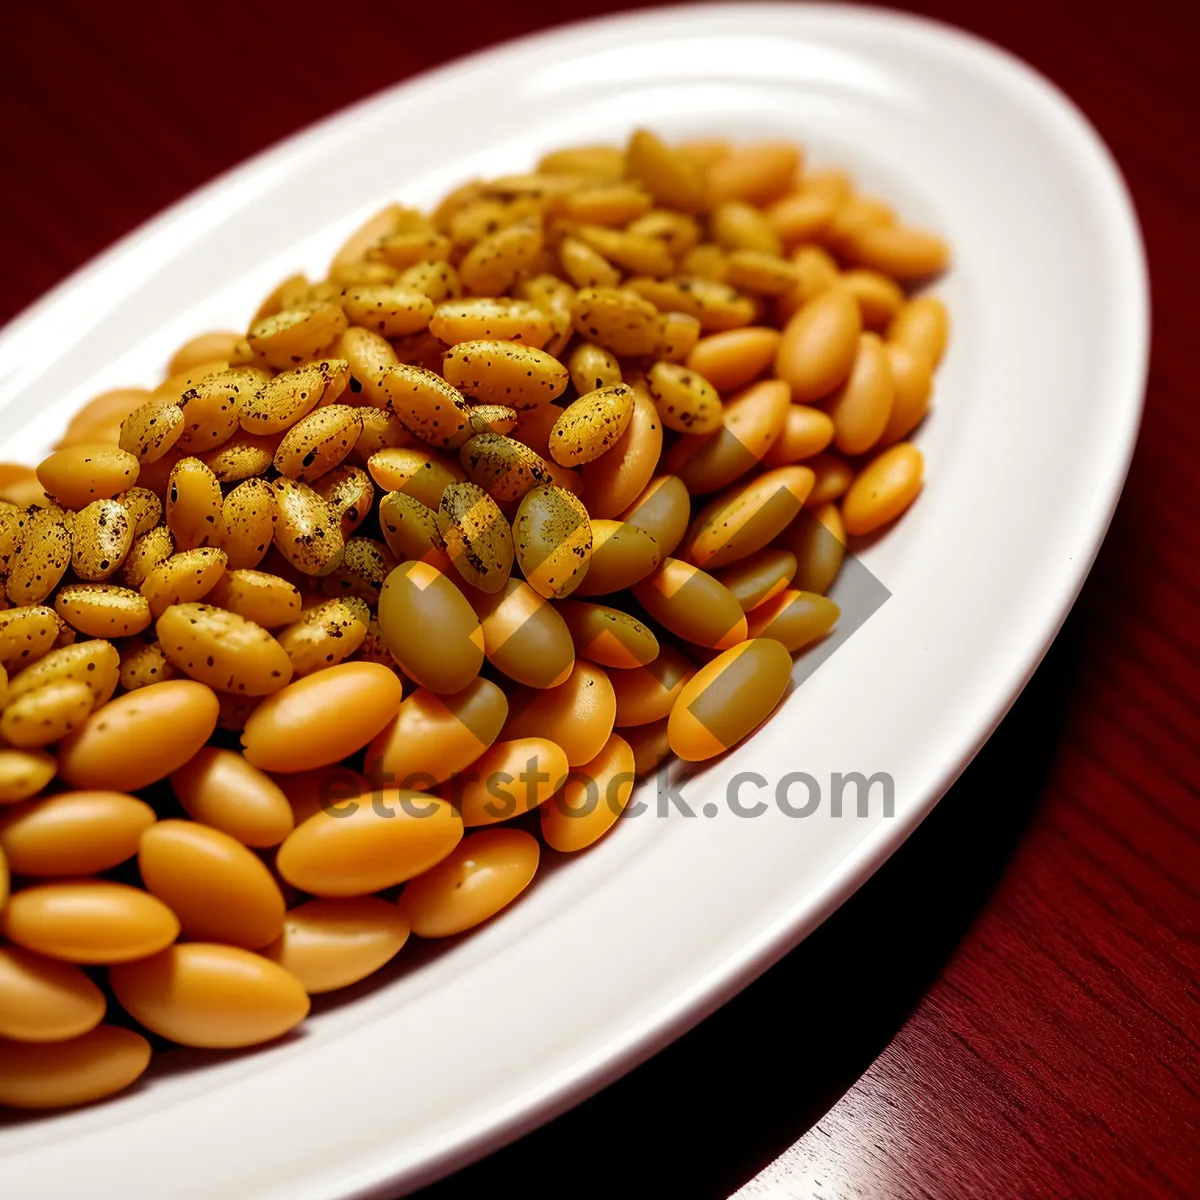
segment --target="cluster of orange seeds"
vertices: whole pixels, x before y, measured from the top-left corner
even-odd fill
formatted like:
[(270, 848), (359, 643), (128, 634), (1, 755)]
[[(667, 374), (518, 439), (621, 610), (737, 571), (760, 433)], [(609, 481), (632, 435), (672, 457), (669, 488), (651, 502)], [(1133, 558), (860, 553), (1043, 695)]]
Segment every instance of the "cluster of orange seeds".
[(482, 923), (514, 900), (535, 876), (543, 845), (559, 853), (592, 846), (618, 821), (636, 780), (673, 754), (696, 762), (723, 753), (765, 720), (786, 692), (794, 654), (827, 634), (839, 615), (828, 593), (851, 538), (887, 526), (922, 489), (922, 454), (906, 438), (925, 416), (948, 331), (944, 306), (918, 289), (948, 265), (948, 247), (833, 170), (808, 171), (794, 144), (667, 143), (641, 130), (624, 146), (588, 146), (547, 154), (532, 173), (464, 184), (428, 214), (394, 204), (370, 219), (335, 255), (326, 279), (285, 279), (240, 331), (206, 333), (179, 348), (156, 387), (112, 390), (87, 403), (40, 466), (0, 465), (0, 1105), (53, 1107), (87, 1102), (123, 1089), (145, 1071), (154, 1044), (234, 1048), (275, 1039), (305, 1018), (311, 995), (352, 985), (389, 963), (409, 937), (448, 937)]

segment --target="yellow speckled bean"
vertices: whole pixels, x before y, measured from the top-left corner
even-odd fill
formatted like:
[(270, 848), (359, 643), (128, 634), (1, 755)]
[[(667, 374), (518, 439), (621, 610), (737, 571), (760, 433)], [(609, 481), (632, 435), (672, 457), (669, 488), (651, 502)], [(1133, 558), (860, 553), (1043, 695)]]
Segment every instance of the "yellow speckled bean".
[(11, 532), (15, 538), (15, 548), (11, 555), (6, 584), (7, 599), (15, 605), (33, 605), (45, 600), (57, 586), (71, 564), (72, 542), (68, 513), (56, 506), (28, 510), (13, 518)]
[(172, 401), (161, 399), (152, 399), (129, 414), (122, 422), (118, 444), (120, 448), (132, 454), (142, 462), (153, 462), (163, 457), (176, 444), (184, 430), (186, 422), (183, 409)]
[(172, 469), (168, 483), (165, 508), (165, 522), (173, 537), (176, 548), (181, 551), (219, 544), (222, 535), (221, 524), (222, 496), (219, 483), (211, 469), (197, 458), (190, 457), (179, 460)]
[(611, 288), (587, 288), (578, 292), (571, 311), (575, 332), (618, 355), (645, 355), (653, 352), (658, 342), (658, 312), (652, 304), (629, 290)]
[(54, 452), (37, 467), (37, 479), (49, 494), (65, 509), (78, 510), (97, 499), (112, 498), (137, 483), (139, 468), (138, 459), (116, 446), (84, 444)]
[(7, 699), (11, 701), (51, 681), (63, 679), (86, 683), (93, 692), (94, 703), (97, 707), (110, 699), (117, 685), (119, 660), (116, 648), (109, 642), (97, 638), (51, 650), (37, 662), (25, 668), (8, 680)]
[(134, 527), (125, 508), (116, 500), (97, 500), (76, 513), (71, 524), (72, 544), (72, 569), (81, 580), (96, 582), (106, 579), (117, 571), (131, 548), (134, 537)]
[(608, 452), (582, 467), (582, 475), (589, 513), (594, 517), (615, 518), (635, 500), (652, 478), (659, 461), (663, 440), (663, 425), (653, 402), (644, 387), (634, 385), (634, 412), (628, 428)]
[(367, 604), (355, 596), (344, 596), (325, 601), (305, 610), (298, 621), (278, 632), (278, 642), (286, 655), (297, 678), (337, 665), (356, 652), (366, 639), (370, 615)]
[(19, 748), (42, 747), (56, 742), (80, 726), (92, 710), (94, 700), (93, 691), (84, 683), (61, 678), (45, 684), (8, 703), (0, 717), (0, 735), (10, 744)]
[(258, 566), (271, 544), (278, 515), (275, 490), (263, 479), (250, 479), (238, 484), (224, 498), (221, 510), (222, 547), (227, 555), (229, 566), (235, 569)]
[(565, 409), (554, 424), (549, 439), (550, 454), (562, 466), (577, 466), (600, 457), (618, 441), (629, 426), (634, 412), (634, 391), (628, 384), (616, 383), (597, 388), (582, 395)]
[(174, 553), (174, 541), (168, 528), (164, 525), (157, 525), (146, 533), (136, 537), (120, 570), (120, 578), (123, 585), (135, 590), (140, 589), (148, 574)]
[(380, 502), (379, 511), (380, 526), (385, 540), (394, 555), (402, 561), (416, 560), (428, 563), (443, 573), (450, 569), (449, 560), (442, 545), (436, 510), (404, 492), (394, 491), (386, 494)]
[(330, 404), (318, 408), (291, 427), (280, 441), (274, 457), (274, 465), (281, 474), (291, 479), (308, 482), (318, 478), (339, 464), (353, 449), (362, 429), (361, 412), (355, 407), (339, 404)]
[(164, 655), (177, 670), (217, 690), (252, 696), (266, 695), (285, 686), (291, 679), (291, 664), (282, 646), (264, 629), (236, 613), (207, 604), (183, 603), (169, 606), (158, 619), (155, 628), (158, 641)]
[(514, 556), (513, 533), (494, 499), (477, 486), (468, 482), (457, 482), (448, 486), (442, 494), (437, 515), (437, 528), (447, 554), (456, 571), (468, 584), (487, 593), (494, 593), (504, 588), (511, 572)]
[(204, 547), (173, 554), (148, 573), (140, 589), (149, 604), (152, 615), (157, 619), (171, 605), (197, 601), (206, 596), (225, 571), (228, 560), (225, 551), (212, 547)]
[(446, 345), (483, 339), (516, 341), (537, 348), (545, 347), (554, 331), (547, 313), (536, 305), (522, 300), (475, 298), (443, 302), (436, 307), (429, 322), (430, 331)]
[(629, 178), (639, 183), (660, 205), (690, 213), (700, 213), (708, 206), (708, 194), (705, 173), (698, 163), (683, 152), (668, 146), (652, 133), (644, 129), (635, 131), (626, 147), (626, 170)]
[(131, 692), (140, 688), (175, 678), (178, 674), (168, 661), (157, 641), (144, 642), (139, 640), (127, 643), (121, 648), (119, 678), (122, 687)]
[(307, 575), (320, 576), (327, 575), (339, 566), (344, 556), (344, 545), (339, 518), (323, 498), (305, 484), (280, 478), (274, 485), (278, 517), (274, 527), (274, 543), (288, 563)]
[(723, 411), (720, 398), (715, 388), (694, 370), (673, 362), (657, 362), (651, 368), (647, 377), (648, 389), (664, 425), (679, 432), (698, 434), (711, 433), (721, 425)]
[(564, 489), (551, 485), (541, 485), (529, 491), (521, 501), (513, 529), (517, 560), (527, 581), (538, 594), (551, 599), (561, 599), (572, 593), (586, 576), (592, 552), (592, 531), (587, 509), (579, 499)]
[(321, 589), (328, 596), (354, 596), (372, 606), (376, 604), (384, 579), (397, 566), (397, 561), (384, 544), (374, 539), (362, 537), (347, 538), (343, 561), (336, 570), (322, 579)]
[(444, 449), (457, 448), (471, 435), (469, 407), (457, 387), (433, 372), (416, 366), (400, 364), (383, 370), (376, 384), (387, 399), (388, 405), (409, 431), (426, 443)]
[(0, 806), (10, 805), (30, 798), (41, 792), (55, 776), (57, 769), (56, 759), (44, 751), (35, 749), (24, 750), (20, 749), (0, 748)]
[(577, 237), (568, 235), (563, 238), (558, 247), (558, 255), (563, 274), (578, 288), (614, 288), (619, 285), (622, 273), (594, 248)]
[[(253, 324), (246, 338), (255, 356), (277, 369), (288, 369), (314, 357), (336, 340), (347, 327), (347, 313), (342, 306), (331, 302), (317, 302), (286, 309)], [(370, 295), (371, 289), (359, 287), (352, 291)], [(359, 303), (369, 305), (368, 301), (360, 298)]]
[(568, 370), (550, 354), (534, 347), (495, 340), (474, 340), (457, 343), (446, 353), (443, 368), (446, 381), (479, 404), (497, 404), (523, 411), (548, 403), (563, 393), (568, 383)]
[(53, 647), (61, 632), (62, 624), (54, 609), (43, 605), (22, 605), (0, 611), (0, 664), (10, 672), (37, 661)]
[(76, 584), (61, 588), (55, 598), (55, 610), (62, 619), (75, 630), (90, 637), (101, 638), (117, 638), (135, 635), (148, 627), (151, 619), (151, 611), (149, 601), (137, 591), (109, 584)]
[(519, 500), (534, 486), (549, 481), (547, 466), (543, 459), (525, 445), (507, 436), (484, 433), (473, 436), (459, 449), (459, 460), (467, 476), (501, 505)]

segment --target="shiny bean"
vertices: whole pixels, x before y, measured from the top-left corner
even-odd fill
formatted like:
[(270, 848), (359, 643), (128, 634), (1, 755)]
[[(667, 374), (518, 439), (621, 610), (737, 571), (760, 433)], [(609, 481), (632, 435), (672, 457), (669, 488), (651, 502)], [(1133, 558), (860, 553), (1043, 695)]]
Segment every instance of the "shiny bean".
[(539, 859), (539, 844), (530, 834), (514, 829), (487, 829), (464, 838), (450, 855), (428, 871), (406, 885), (398, 900), (398, 909), (417, 936), (427, 938), (452, 936), (483, 923), (516, 899), (534, 877)]
[(811, 458), (827, 448), (832, 443), (834, 435), (834, 423), (828, 413), (816, 408), (793, 403), (787, 407), (781, 431), (762, 458), (763, 465), (769, 468), (786, 465)]
[(540, 595), (550, 599), (561, 599), (571, 594), (587, 575), (594, 543), (587, 507), (568, 490), (550, 485), (540, 485), (527, 493), (521, 501), (513, 527), (516, 557), (531, 588)]
[(612, 828), (628, 803), (636, 776), (634, 752), (624, 738), (614, 732), (597, 756), (572, 772), (566, 783), (539, 811), (541, 833), (548, 845), (560, 852), (575, 852), (593, 844)]
[(747, 326), (742, 328), (712, 334), (701, 339), (687, 357), (686, 365), (704, 378), (721, 393), (733, 392), (751, 383), (773, 363), (781, 337), (780, 330), (759, 326)]
[(152, 955), (174, 941), (180, 930), (179, 922), (167, 906), (155, 897), (139, 889), (119, 883), (90, 879), (32, 885), (12, 895), (0, 918), (0, 925), (6, 938), (24, 948), (54, 959), (84, 964), (122, 963)]
[(114, 700), (93, 712), (83, 725), (58, 746), (58, 769), (64, 780), (78, 788), (134, 791), (163, 778), (187, 761), (202, 747), (215, 728), (218, 704), (211, 689), (193, 680), (173, 680), (144, 687)]
[[(605, 666), (625, 669), (644, 665), (658, 656), (659, 644), (652, 630), (632, 616), (620, 610), (587, 601), (568, 601), (558, 607), (570, 630), (577, 654)], [(633, 590), (645, 586), (645, 580)]]
[(862, 322), (858, 305), (848, 291), (833, 287), (820, 293), (801, 307), (784, 328), (775, 361), (776, 374), (791, 387), (793, 401), (808, 403), (828, 395), (849, 377), (857, 351)]
[(649, 482), (644, 490), (620, 516), (620, 521), (641, 529), (655, 540), (661, 560), (673, 553), (685, 534), (690, 520), (690, 498), (687, 487), (679, 477), (674, 475), (658, 475)]
[(274, 780), (235, 751), (206, 745), (170, 776), (171, 787), (183, 808), (194, 820), (232, 837), (244, 845), (261, 848), (277, 845), (291, 832), (294, 824), (292, 810), (285, 794)]
[[(743, 610), (748, 613), (786, 588), (796, 573), (798, 565), (796, 556), (789, 550), (772, 547), (766, 547), (715, 573), (716, 577), (734, 594)], [(805, 514), (800, 514), (795, 520), (802, 520)]]
[(67, 1040), (40, 1044), (8, 1042), (0, 1046), (0, 1105), (29, 1109), (49, 1109), (84, 1104), (107, 1097), (131, 1085), (149, 1066), (151, 1051), (150, 1043), (137, 1033), (115, 1026), (101, 1025), (80, 1036)]
[(511, 578), (500, 592), (488, 594), (468, 588), (465, 593), (481, 623), (485, 655), (493, 666), (515, 682), (538, 688), (554, 688), (567, 677), (574, 661), (574, 646), (569, 630), (555, 607), (523, 580)]
[(145, 802), (123, 792), (94, 790), (64, 792), (7, 808), (0, 812), (0, 847), (14, 872), (32, 877), (85, 876), (105, 871), (131, 858), (136, 852), (141, 833), (157, 820), (154, 811)]
[(793, 653), (826, 634), (840, 615), (840, 607), (823, 596), (788, 588), (749, 613), (749, 638), (772, 639)]
[(610, 678), (615, 695), (616, 708), (615, 723), (617, 728), (635, 727), (665, 719), (684, 684), (696, 672), (692, 663), (671, 646), (662, 646), (656, 659), (645, 666), (614, 672)]
[(549, 798), (563, 783), (568, 773), (568, 765), (564, 750), (546, 738), (536, 736), (496, 742), (467, 770), (456, 775), (442, 788), (442, 796), (460, 810), (463, 827), (471, 828), (511, 819), (535, 808)]
[(115, 446), (83, 444), (57, 451), (44, 460), (37, 468), (37, 478), (48, 494), (55, 498), (62, 507), (78, 511), (97, 499), (110, 499), (138, 483), (139, 461), (131, 454)]
[(308, 1013), (310, 1001), (299, 980), (276, 963), (260, 955), (237, 947), (201, 942), (192, 942), (170, 947), (155, 955), (111, 969), (109, 981), (120, 1004), (145, 1028), (180, 1045), (216, 1049), (231, 1049), (258, 1044), (282, 1036), (301, 1022)]
[(869, 533), (892, 521), (909, 507), (920, 492), (923, 484), (923, 455), (912, 443), (900, 442), (879, 454), (855, 476), (842, 504), (842, 513), (847, 533), (858, 535)]
[[(29, 1043), (54, 1043), (81, 1036), (96, 1026), (105, 1015), (105, 999), (99, 988), (76, 966), (46, 958), (14, 946), (0, 946), (0, 1038)], [(3, 1103), (3, 1086), (0, 1082), (0, 1103)]]
[(265, 699), (247, 720), (241, 738), (245, 759), (255, 766), (270, 772), (297, 772), (336, 763), (367, 744), (395, 716), (402, 698), (402, 682), (390, 669), (374, 663), (348, 662), (299, 679)]
[(694, 644), (720, 650), (736, 645), (746, 638), (746, 618), (735, 596), (713, 576), (691, 564), (675, 558), (666, 558), (655, 572), (633, 588), (634, 595), (650, 616), (669, 631)]
[(378, 970), (395, 957), (407, 940), (410, 932), (409, 922), (396, 906), (374, 897), (349, 897), (332, 899), (312, 899), (286, 914), (282, 935), (260, 952), (297, 978), (307, 993), (314, 995), (350, 986)]
[(828, 399), (828, 412), (834, 424), (834, 443), (839, 451), (852, 456), (864, 453), (877, 443), (887, 426), (893, 406), (895, 391), (889, 356), (879, 336), (870, 332), (860, 335), (858, 351), (849, 377)]
[(886, 339), (890, 343), (900, 345), (921, 357), (933, 368), (939, 364), (944, 354), (949, 334), (949, 320), (945, 305), (936, 296), (924, 295), (915, 298), (907, 303), (892, 320), (887, 329)]
[(643, 388), (635, 386), (633, 415), (625, 432), (608, 451), (599, 458), (583, 465), (582, 474), (588, 512), (593, 518), (615, 519), (635, 501), (647, 486), (655, 473), (663, 445), (663, 425), (653, 401)]
[(684, 685), (670, 713), (668, 735), (671, 748), (684, 761), (701, 761), (722, 753), (741, 740), (766, 718), (784, 694), (790, 679), (792, 661), (787, 649), (779, 642), (767, 637), (752, 638), (726, 650), (701, 669)]

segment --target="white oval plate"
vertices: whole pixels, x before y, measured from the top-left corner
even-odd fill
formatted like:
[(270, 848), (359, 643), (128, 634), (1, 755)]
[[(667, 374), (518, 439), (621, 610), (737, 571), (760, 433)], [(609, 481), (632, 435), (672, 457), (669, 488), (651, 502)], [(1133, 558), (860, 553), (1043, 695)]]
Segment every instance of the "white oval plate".
[[(956, 266), (941, 288), (956, 322), (952, 349), (938, 377), (935, 412), (918, 435), (927, 460), (927, 488), (910, 515), (862, 556), (893, 597), (805, 683), (758, 736), (686, 783), (690, 807), (714, 806), (715, 818), (653, 815), (626, 821), (596, 849), (544, 874), (523, 901), (488, 927), (432, 954), (409, 948), (385, 980), (323, 1005), (297, 1035), (259, 1052), (219, 1057), (176, 1052), (125, 1097), (82, 1111), (12, 1121), (0, 1133), (0, 1194), (259, 1199), (363, 1196), (425, 1182), (514, 1137), (605, 1084), (691, 1026), (799, 941), (870, 875), (930, 809), (997, 723), (1050, 643), (1087, 573), (1119, 493), (1138, 424), (1147, 349), (1146, 275), (1136, 219), (1116, 168), (1092, 129), (1064, 97), (1017, 60), (949, 28), (877, 10), (816, 6), (685, 7), (575, 26), (490, 51), (400, 86), (304, 132), (196, 193), (109, 251), (23, 315), (0, 336), (3, 456), (36, 459), (77, 404), (105, 386), (154, 380), (175, 344), (203, 328), (243, 325), (262, 293), (296, 267), (318, 272), (345, 233), (385, 199), (427, 203), (468, 176), (517, 170), (549, 146), (624, 136), (641, 123), (673, 135), (791, 136), (807, 145), (811, 162), (848, 164), (865, 189), (894, 199), (904, 217), (942, 230), (956, 246)], [(727, 780), (745, 770), (772, 781), (799, 769), (828, 788), (832, 772), (887, 772), (895, 781), (895, 816), (830, 818), (828, 791), (816, 816), (738, 819), (724, 801)]]

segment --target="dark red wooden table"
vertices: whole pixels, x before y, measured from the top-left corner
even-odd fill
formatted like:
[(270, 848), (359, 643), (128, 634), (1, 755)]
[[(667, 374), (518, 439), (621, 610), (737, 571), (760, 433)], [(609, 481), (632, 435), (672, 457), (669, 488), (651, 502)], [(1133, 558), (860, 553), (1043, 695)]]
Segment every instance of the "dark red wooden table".
[[(915, 7), (1003, 43), (1055, 79), (1093, 119), (1126, 171), (1145, 230), (1152, 270), (1155, 334), (1145, 423), (1129, 481), (1109, 538), (1075, 612), (1030, 687), (970, 770), (887, 867), (813, 937), (716, 1016), (608, 1091), (517, 1144), (430, 1190), (430, 1200), (481, 1194), (724, 1197), (786, 1154), (747, 1194), (828, 1200), (844, 1197), (1200, 1196), (1197, 1010), (1200, 571), (1196, 333), (1200, 312), (1198, 17), (1192, 4), (1077, 0), (935, 0)], [(333, 6), (272, 3), (96, 4), (65, 0), (5, 11), (5, 69), (0, 75), (0, 318), (9, 316), (108, 243), (212, 175), (330, 110), (451, 57), (552, 23), (617, 7), (600, 0), (500, 0), (423, 5), (347, 0)]]

